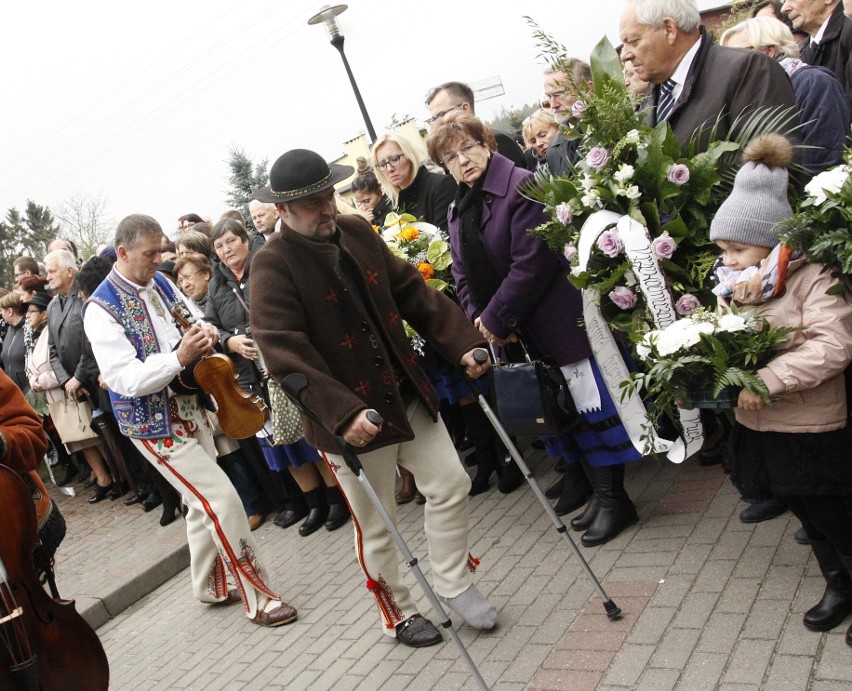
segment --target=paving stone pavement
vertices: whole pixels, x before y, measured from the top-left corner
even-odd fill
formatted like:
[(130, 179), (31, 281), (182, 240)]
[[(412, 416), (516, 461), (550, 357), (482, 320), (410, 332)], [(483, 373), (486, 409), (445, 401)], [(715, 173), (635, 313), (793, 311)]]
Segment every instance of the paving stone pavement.
[[(606, 619), (599, 596), (527, 486), (505, 497), (495, 489), (471, 500), (471, 552), (482, 560), (475, 581), (498, 608), (501, 626), (493, 632), (478, 632), (461, 625), (459, 632), (487, 683), (494, 689), (649, 689), (785, 689), (827, 691), (852, 686), (852, 651), (844, 642), (845, 625), (824, 635), (805, 630), (800, 617), (822, 595), (823, 582), (810, 551), (791, 539), (799, 523), (788, 513), (764, 524), (744, 525), (737, 518), (743, 505), (719, 468), (646, 460), (627, 468), (627, 485), (640, 513), (640, 523), (606, 545), (581, 550), (624, 615), (618, 622)], [(351, 526), (301, 539), (295, 528), (281, 530), (269, 522), (254, 533), (274, 587), (299, 609), (299, 622), (272, 631), (250, 624), (237, 607), (205, 606), (191, 599), (183, 521), (159, 528), (159, 510), (147, 514), (112, 501), (89, 507), (84, 497), (56, 496), (68, 520), (69, 534), (58, 555), (59, 586), (97, 628), (111, 664), (112, 689), (468, 689), (476, 687), (452, 640), (423, 650), (406, 649), (378, 632), (376, 612), (354, 559)], [(400, 506), (398, 526), (429, 577), (429, 566), (422, 529), (422, 506)], [(544, 488), (555, 479), (551, 460), (533, 453), (529, 464)], [(429, 616), (429, 603), (409, 575), (420, 610)]]

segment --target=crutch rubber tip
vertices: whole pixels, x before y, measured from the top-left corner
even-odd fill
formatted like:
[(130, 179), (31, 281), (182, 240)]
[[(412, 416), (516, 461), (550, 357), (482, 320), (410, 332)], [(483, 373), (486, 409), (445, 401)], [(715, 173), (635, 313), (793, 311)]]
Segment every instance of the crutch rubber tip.
[(565, 523), (561, 523), (559, 527), (557, 528), (557, 532), (562, 533), (566, 533), (567, 531), (567, 527), (563, 524)]
[(620, 618), (622, 613), (621, 609), (610, 599), (604, 602), (604, 607), (606, 611), (608, 618), (612, 620), (616, 620)]
[(447, 629), (453, 628), (452, 627), (452, 623), (451, 621), (448, 617), (447, 619), (441, 622), (441, 627)]

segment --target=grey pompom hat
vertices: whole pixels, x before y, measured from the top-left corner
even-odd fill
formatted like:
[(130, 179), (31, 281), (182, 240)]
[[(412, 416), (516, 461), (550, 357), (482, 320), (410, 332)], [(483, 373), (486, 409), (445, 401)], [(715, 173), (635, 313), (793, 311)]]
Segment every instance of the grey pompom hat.
[(710, 224), (710, 241), (720, 240), (755, 246), (771, 248), (778, 244), (780, 235), (776, 227), (777, 223), (791, 216), (793, 212), (787, 196), (788, 174), (786, 167), (792, 156), (792, 147), (789, 140), (780, 135), (761, 135), (750, 143), (745, 150), (745, 162), (737, 174), (732, 192), (719, 208)]

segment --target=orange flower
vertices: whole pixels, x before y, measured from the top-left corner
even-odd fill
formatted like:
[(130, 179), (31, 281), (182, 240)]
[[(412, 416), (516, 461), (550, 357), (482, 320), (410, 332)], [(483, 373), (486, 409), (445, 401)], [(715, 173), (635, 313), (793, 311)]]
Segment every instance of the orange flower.
[(417, 229), (410, 225), (402, 228), (397, 235), (400, 239), (411, 241), (415, 240), (419, 238), (419, 233)]
[(372, 225), (372, 227), (375, 233), (380, 233), (381, 231), (380, 227), (376, 225)]
[(420, 262), (417, 267), (424, 279), (425, 280), (432, 279), (435, 273), (435, 270), (433, 266), (427, 262)]

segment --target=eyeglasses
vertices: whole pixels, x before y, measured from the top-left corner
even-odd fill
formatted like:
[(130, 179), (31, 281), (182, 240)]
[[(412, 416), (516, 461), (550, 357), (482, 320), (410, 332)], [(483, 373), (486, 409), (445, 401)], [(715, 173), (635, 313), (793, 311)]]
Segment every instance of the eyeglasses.
[(390, 156), (384, 160), (377, 163), (378, 167), (384, 170), (391, 168), (396, 168), (404, 157), (404, 154)]
[(27, 314), (38, 314), (42, 313), (42, 310), (38, 308), (30, 308), (27, 310)]
[(461, 146), (458, 151), (449, 153), (443, 157), (441, 163), (447, 167), (452, 167), (458, 164), (458, 156), (463, 155), (469, 159), (476, 148), (482, 145), (480, 141), (471, 141)]
[(460, 108), (460, 105), (455, 105), (450, 108), (446, 110), (438, 112), (436, 115), (426, 120), (425, 122), (430, 125), (442, 119), (451, 112)]
[(196, 272), (186, 273), (178, 276), (178, 283), (184, 283), (195, 276), (203, 272), (199, 271), (194, 271)]

